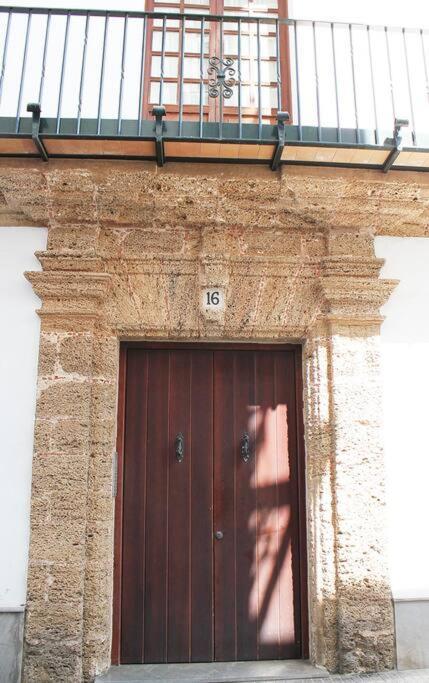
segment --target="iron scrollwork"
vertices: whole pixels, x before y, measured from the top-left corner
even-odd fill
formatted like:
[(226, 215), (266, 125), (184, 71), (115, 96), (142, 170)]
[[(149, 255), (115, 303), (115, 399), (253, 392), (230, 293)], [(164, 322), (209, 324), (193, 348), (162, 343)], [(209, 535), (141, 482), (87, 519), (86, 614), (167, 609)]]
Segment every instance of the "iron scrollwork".
[(231, 58), (227, 57), (223, 59), (216, 57), (211, 57), (209, 60), (209, 65), (207, 72), (209, 77), (208, 84), (208, 91), (209, 97), (215, 98), (221, 96), (225, 99), (230, 99), (233, 95), (233, 91), (232, 89), (236, 82), (235, 77), (235, 70), (232, 66), (234, 62)]

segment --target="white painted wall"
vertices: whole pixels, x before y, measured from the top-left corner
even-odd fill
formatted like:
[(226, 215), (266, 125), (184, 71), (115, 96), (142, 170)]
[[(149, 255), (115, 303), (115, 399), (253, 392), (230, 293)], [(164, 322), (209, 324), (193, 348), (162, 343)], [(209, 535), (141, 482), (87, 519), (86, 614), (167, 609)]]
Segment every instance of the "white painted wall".
[(429, 11), (426, 0), (408, 0), (404, 2), (400, 0), (361, 0), (357, 2), (344, 2), (344, 0), (323, 0), (289, 0), (289, 13), (292, 18), (328, 21), (340, 21), (377, 24), (394, 26), (423, 27), (429, 26)]
[(46, 249), (47, 230), (40, 228), (16, 228), (0, 228), (0, 307), (2, 324), (0, 338), (0, 518), (0, 611), (20, 611), (25, 603), (28, 548), (31, 475), (39, 334), (39, 319), (35, 311), (40, 303), (23, 274), (25, 270), (40, 270), (40, 265), (34, 255), (34, 251)]
[(384, 442), (386, 457), (392, 586), (394, 599), (429, 599), (429, 534), (428, 530), (429, 510), (428, 484), (429, 480), (429, 239), (416, 238), (377, 237), (376, 242), (376, 255), (387, 260), (380, 276), (401, 280), (399, 285), (382, 311), (386, 318), (381, 331), (384, 401)]

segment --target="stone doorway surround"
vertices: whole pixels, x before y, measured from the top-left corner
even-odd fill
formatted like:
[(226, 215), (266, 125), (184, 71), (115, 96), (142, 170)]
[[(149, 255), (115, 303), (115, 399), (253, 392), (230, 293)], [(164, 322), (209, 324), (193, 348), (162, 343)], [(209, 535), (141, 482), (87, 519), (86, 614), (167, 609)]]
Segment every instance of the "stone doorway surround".
[[(426, 235), (429, 181), (420, 174), (397, 173), (387, 177), (375, 172), (282, 167), (278, 174), (253, 166), (207, 166), (172, 164), (162, 171), (150, 163), (0, 161), (1, 223), (49, 226), (48, 250), (37, 254), (44, 270), (26, 274), (41, 300), (41, 338), (33, 470), (30, 557), (25, 635), (24, 681), (88, 682), (111, 665), (114, 505), (112, 494), (112, 461), (115, 448), (119, 349), (120, 339), (209, 340), (303, 342), (304, 354), (304, 410), (306, 453), (310, 661), (332, 671), (353, 672), (392, 669), (394, 662), (394, 628), (385, 550), (383, 453), (380, 445), (379, 310), (394, 288), (396, 282), (378, 279), (382, 262), (373, 255), (374, 234)], [(212, 285), (225, 289), (227, 306), (221, 314), (202, 315), (199, 302), (201, 289)]]

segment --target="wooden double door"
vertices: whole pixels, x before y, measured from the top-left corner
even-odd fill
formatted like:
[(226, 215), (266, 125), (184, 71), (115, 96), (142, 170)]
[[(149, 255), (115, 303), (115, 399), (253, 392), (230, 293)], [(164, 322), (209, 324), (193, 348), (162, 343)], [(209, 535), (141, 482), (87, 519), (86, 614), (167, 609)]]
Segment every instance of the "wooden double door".
[(121, 533), (117, 546), (117, 661), (121, 663), (199, 662), (299, 658), (305, 654), (305, 609), (303, 555), (303, 534), (299, 532), (303, 503), (300, 493), (300, 446), (296, 349), (152, 348), (130, 346), (124, 351), (122, 457), (121, 495), (118, 502)]

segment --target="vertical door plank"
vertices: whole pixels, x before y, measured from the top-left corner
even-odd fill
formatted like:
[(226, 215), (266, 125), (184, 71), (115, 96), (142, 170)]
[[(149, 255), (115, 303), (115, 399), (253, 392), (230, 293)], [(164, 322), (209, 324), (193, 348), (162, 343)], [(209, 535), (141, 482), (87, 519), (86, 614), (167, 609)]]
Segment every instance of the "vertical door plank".
[(281, 609), (280, 616), (280, 657), (301, 657), (300, 588), (300, 557), (299, 553), (298, 500), (297, 443), (297, 421), (294, 353), (285, 352), (275, 354), (275, 388), (277, 407), (277, 440), (280, 445), (277, 452), (278, 462), (280, 502), (279, 511), (279, 535), (280, 541), (279, 564), (279, 581)]
[(191, 383), (191, 442), (190, 447), (191, 469), (191, 565), (190, 581), (191, 587), (191, 644), (192, 662), (214, 661), (213, 606), (213, 351), (199, 351), (192, 354)]
[[(170, 351), (170, 387), (168, 461), (168, 593), (167, 601), (168, 611), (167, 662), (190, 662), (190, 588), (189, 584), (190, 570), (190, 488), (191, 440), (190, 403), (191, 351)], [(184, 454), (182, 462), (177, 461), (175, 451), (175, 439), (180, 432), (184, 437)]]
[(127, 364), (124, 456), (124, 484), (123, 535), (121, 622), (121, 664), (142, 662), (144, 598), (145, 532), (145, 476), (146, 460), (147, 370), (148, 354), (137, 350), (128, 350)]
[(155, 350), (150, 352), (149, 359), (147, 392), (149, 397), (147, 423), (147, 470), (146, 491), (147, 499), (146, 522), (146, 567), (144, 629), (144, 661), (148, 663), (167, 662), (167, 569), (168, 547), (167, 504), (168, 480), (168, 457), (170, 452), (168, 434), (169, 382), (169, 361), (168, 352)]
[[(256, 415), (255, 400), (254, 353), (250, 351), (234, 352), (235, 361), (234, 384), (234, 426), (235, 430), (234, 461), (236, 472), (236, 514), (235, 523), (237, 563), (236, 577), (237, 623), (237, 660), (257, 660), (258, 614), (258, 589), (255, 559), (256, 531), (256, 492), (255, 469), (255, 419)], [(251, 458), (247, 463), (242, 460), (240, 448), (243, 432), (249, 433)]]
[(257, 483), (257, 576), (259, 601), (258, 612), (258, 659), (279, 659), (279, 605), (278, 568), (278, 485), (276, 452), (277, 448), (276, 438), (273, 352), (255, 352), (256, 397), (257, 413), (256, 417), (257, 431), (256, 475)]
[(236, 596), (235, 592), (236, 578), (235, 517), (235, 461), (237, 455), (237, 439), (234, 433), (234, 403), (233, 396), (234, 354), (227, 351), (214, 351), (214, 371), (215, 375), (214, 400), (214, 531), (222, 531), (224, 535), (222, 540), (214, 540), (215, 574), (214, 582), (215, 600), (215, 661), (234, 661), (236, 657)]

